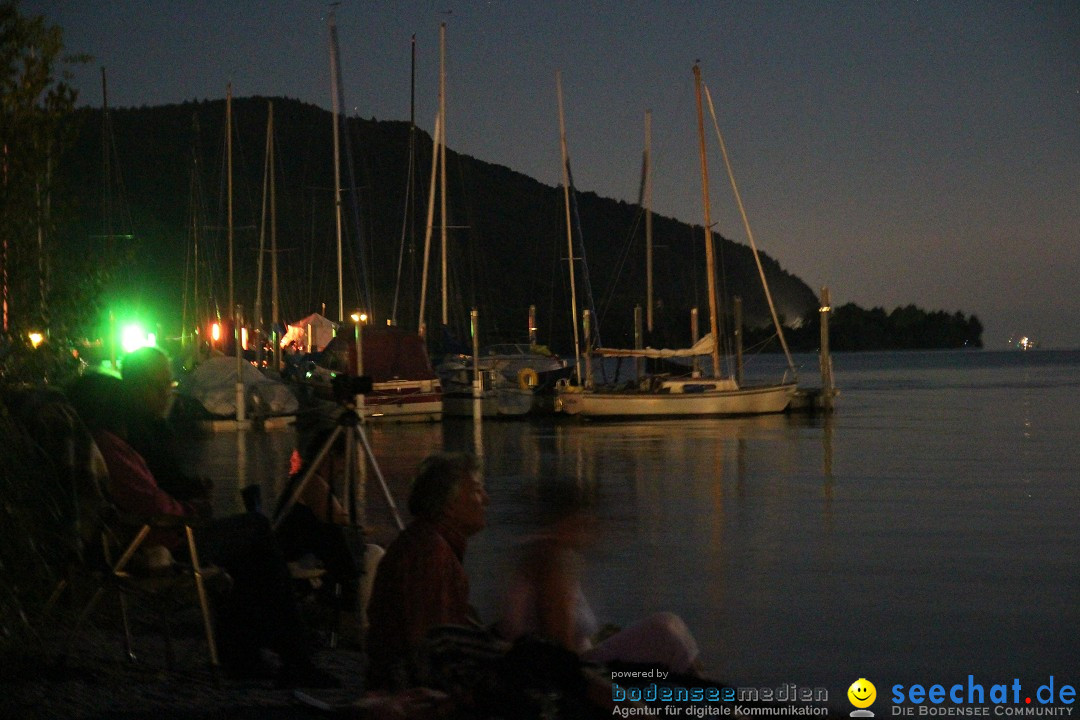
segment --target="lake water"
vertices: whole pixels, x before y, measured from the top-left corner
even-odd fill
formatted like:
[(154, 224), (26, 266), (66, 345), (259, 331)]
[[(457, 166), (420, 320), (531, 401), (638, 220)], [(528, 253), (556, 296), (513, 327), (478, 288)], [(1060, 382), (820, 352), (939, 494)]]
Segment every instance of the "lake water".
[[(556, 476), (576, 478), (596, 497), (597, 539), (587, 554), (586, 592), (601, 620), (624, 624), (657, 609), (676, 611), (697, 636), (709, 675), (736, 685), (827, 687), (835, 707), (855, 678), (868, 677), (883, 698), (894, 683), (965, 683), (969, 674), (987, 687), (1017, 678), (1030, 690), (1049, 679), (1080, 685), (1080, 351), (850, 354), (833, 357), (840, 394), (836, 413), (828, 418), (776, 417), (617, 423), (542, 420), (486, 423), (479, 428), (467, 420), (420, 426), (367, 426), (380, 468), (399, 504), (403, 505), (409, 476), (423, 455), (439, 449), (482, 449), (490, 495), (489, 527), (471, 542), (467, 559), (476, 604), (485, 618), (495, 618), (510, 549), (529, 529), (538, 484)], [(222, 505), (236, 502), (235, 488), (257, 480), (271, 498), (284, 480), (293, 432), (244, 433), (243, 477), (236, 479), (236, 433), (218, 433), (203, 443), (203, 469), (215, 477)], [(369, 516), (383, 540), (393, 536), (375, 477), (368, 473)], [(816, 374), (814, 358), (801, 357), (808, 380)]]

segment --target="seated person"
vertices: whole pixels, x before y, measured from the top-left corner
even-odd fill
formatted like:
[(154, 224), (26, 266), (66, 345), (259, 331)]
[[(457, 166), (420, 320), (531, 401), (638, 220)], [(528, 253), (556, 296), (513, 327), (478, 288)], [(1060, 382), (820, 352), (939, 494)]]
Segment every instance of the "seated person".
[(368, 611), (369, 688), (407, 688), (415, 679), (415, 664), (422, 641), (432, 628), (445, 625), (481, 627), (476, 613), (469, 603), (469, 584), (463, 561), (468, 539), (485, 526), (485, 507), (489, 501), (476, 458), (464, 453), (440, 453), (428, 457), (421, 464), (408, 498), (408, 508), (414, 519), (389, 546), (377, 569)]
[(542, 531), (525, 542), (519, 552), (518, 564), (507, 593), (504, 613), (497, 626), (499, 633), (510, 640), (531, 636), (549, 640), (577, 653), (586, 661), (605, 663), (615, 661), (664, 667), (677, 673), (698, 672), (698, 646), (682, 619), (671, 613), (656, 613), (624, 629), (601, 632), (594, 614), (583, 592), (580, 579), (584, 564), (581, 551), (590, 540), (591, 521), (580, 489), (571, 481), (553, 481), (541, 488), (541, 519), (545, 526)]
[(147, 346), (129, 353), (122, 359), (121, 372), (123, 383), (121, 387), (126, 397), (125, 409), (128, 432), (127, 443), (142, 456), (161, 489), (174, 498), (197, 505), (203, 514), (208, 513), (210, 506), (210, 484), (187, 471), (174, 429), (167, 417), (171, 405), (173, 385), (169, 357), (157, 347)]
[[(358, 532), (349, 536), (350, 518), (334, 491), (334, 484), (340, 485), (345, 477), (344, 456), (344, 434), (339, 436), (321, 462), (305, 480), (312, 463), (329, 440), (333, 430), (325, 430), (308, 439), (302, 450), (294, 452), (290, 469), (290, 478), (274, 513), (276, 525), (275, 535), (287, 561), (298, 562), (309, 556), (318, 561), (326, 571), (323, 587), (332, 593), (338, 587), (341, 595), (333, 600), (345, 614), (341, 619), (347, 634), (354, 634), (353, 640), (359, 641), (359, 620), (355, 617), (361, 576), (358, 558), (363, 551), (358, 542), (350, 545), (350, 539), (360, 540)], [(285, 506), (301, 482), (305, 482), (297, 501), (286, 510)]]
[[(195, 533), (201, 561), (223, 567), (234, 579), (233, 591), (217, 612), (217, 636), (222, 661), (228, 671), (239, 677), (256, 677), (266, 671), (260, 651), (265, 648), (277, 652), (282, 662), (276, 680), (283, 686), (327, 687), (338, 684), (335, 679), (313, 666), (310, 639), (292, 590), (291, 580), (283, 557), (273, 537), (267, 518), (250, 513), (206, 521), (196, 525)], [(173, 515), (198, 518), (200, 509), (194, 504), (175, 498), (160, 487), (141, 455), (126, 440), (130, 415), (123, 406), (128, 396), (121, 391), (121, 381), (106, 375), (89, 375), (79, 378), (69, 390), (69, 399), (93, 434), (108, 469), (107, 495), (118, 510), (140, 516)], [(146, 542), (165, 546), (177, 556), (187, 552), (182, 528), (155, 528)]]

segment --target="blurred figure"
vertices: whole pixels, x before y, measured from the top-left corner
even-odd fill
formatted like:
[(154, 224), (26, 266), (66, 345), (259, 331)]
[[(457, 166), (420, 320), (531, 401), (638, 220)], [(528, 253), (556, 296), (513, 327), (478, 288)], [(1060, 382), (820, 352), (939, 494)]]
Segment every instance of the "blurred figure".
[(615, 661), (665, 667), (676, 673), (698, 672), (698, 645), (680, 617), (666, 612), (651, 615), (624, 629), (607, 628), (601, 629), (582, 589), (581, 580), (584, 569), (583, 548), (591, 541), (592, 519), (580, 488), (572, 481), (558, 480), (542, 486), (540, 494), (540, 518), (544, 528), (520, 547), (517, 566), (506, 595), (504, 613), (497, 626), (501, 635), (510, 640), (532, 636), (552, 641), (579, 654), (584, 660), (603, 663)]
[(450, 625), (480, 628), (480, 622), (469, 602), (469, 584), (463, 561), (468, 539), (485, 527), (485, 511), (489, 500), (476, 458), (466, 453), (440, 453), (428, 457), (421, 464), (408, 499), (408, 508), (414, 519), (390, 545), (377, 570), (368, 611), (369, 686), (373, 688), (390, 687), (407, 687), (413, 682), (421, 644), (427, 634), (436, 627)]

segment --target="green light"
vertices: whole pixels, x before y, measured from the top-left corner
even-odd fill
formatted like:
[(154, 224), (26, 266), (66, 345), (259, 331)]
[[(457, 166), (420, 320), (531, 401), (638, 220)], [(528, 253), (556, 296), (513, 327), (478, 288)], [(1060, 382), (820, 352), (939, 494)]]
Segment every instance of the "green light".
[(133, 323), (124, 326), (121, 332), (120, 339), (121, 347), (125, 353), (130, 353), (142, 347), (155, 345), (156, 339), (152, 333), (148, 333), (141, 325)]

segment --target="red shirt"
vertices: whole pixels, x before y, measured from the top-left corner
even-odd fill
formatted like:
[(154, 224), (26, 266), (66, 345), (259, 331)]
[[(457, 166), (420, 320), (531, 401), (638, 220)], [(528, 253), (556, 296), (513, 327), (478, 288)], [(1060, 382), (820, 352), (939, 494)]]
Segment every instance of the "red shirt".
[[(193, 516), (195, 512), (191, 506), (175, 499), (158, 486), (144, 459), (123, 439), (107, 431), (94, 432), (94, 438), (103, 456), (109, 473), (108, 494), (114, 505), (123, 512), (142, 517), (165, 515)], [(151, 545), (163, 545), (173, 550), (183, 542), (180, 533), (172, 529), (152, 529), (145, 542)]]
[(388, 668), (405, 663), (429, 630), (442, 624), (476, 625), (475, 613), (469, 604), (469, 585), (462, 561), (466, 543), (464, 536), (424, 519), (415, 519), (391, 544), (378, 566), (368, 609), (370, 625), (367, 646), (372, 666)]

